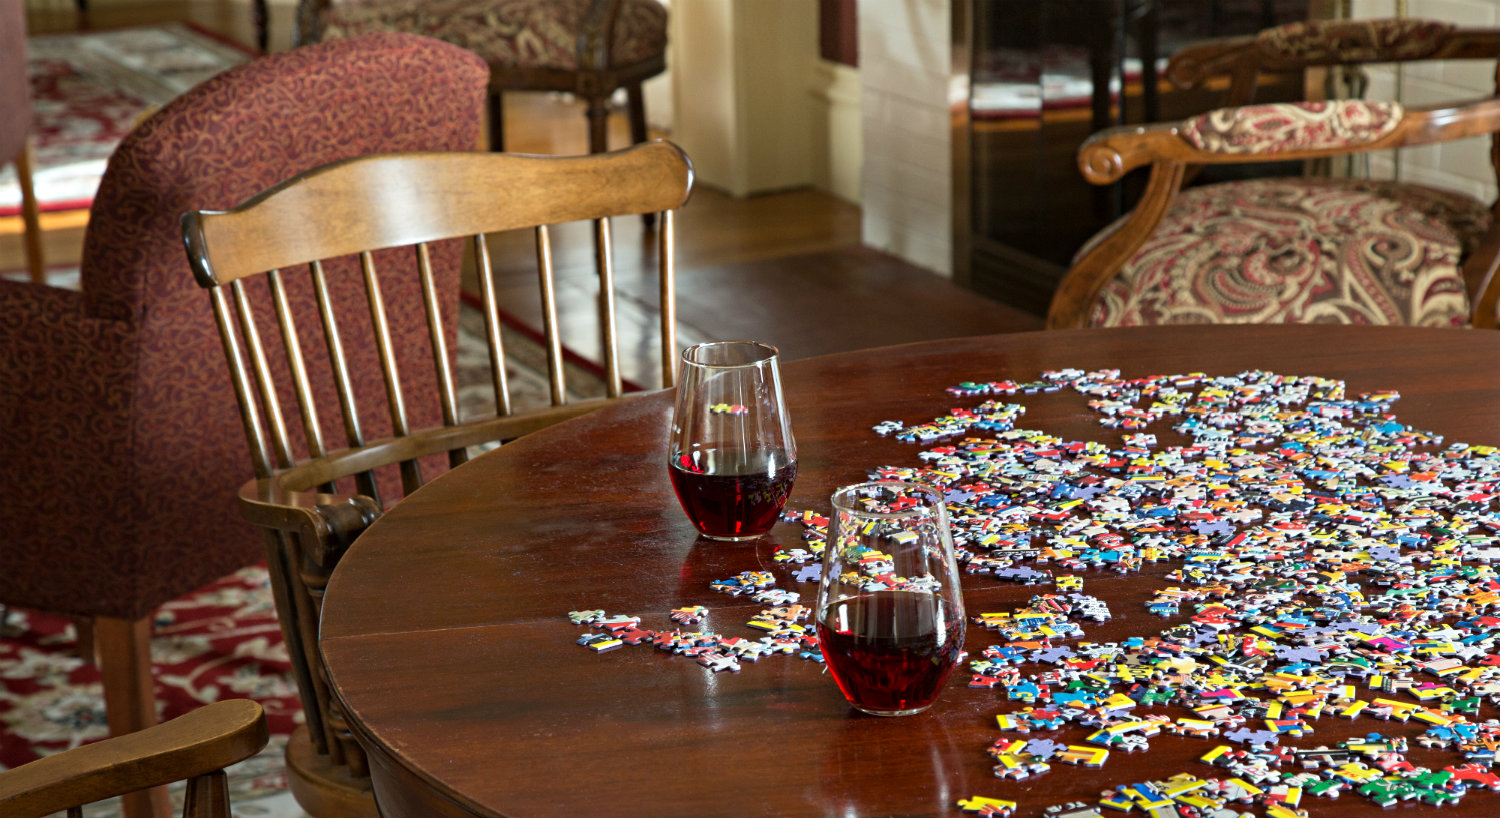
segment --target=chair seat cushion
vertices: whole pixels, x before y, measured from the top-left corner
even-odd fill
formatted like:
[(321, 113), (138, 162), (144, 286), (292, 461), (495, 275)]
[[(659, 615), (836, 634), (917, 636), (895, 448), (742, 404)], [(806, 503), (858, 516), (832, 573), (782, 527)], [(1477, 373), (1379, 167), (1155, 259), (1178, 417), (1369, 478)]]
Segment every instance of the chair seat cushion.
[[(398, 31), (429, 36), (471, 50), (493, 66), (578, 70), (579, 33), (591, 4), (588, 0), (372, 0), (353, 0), (328, 6), (323, 19), (323, 40), (380, 31)], [(622, 0), (616, 25), (610, 67), (628, 65), (663, 55), (667, 37), (667, 11), (657, 0)]]
[(1460, 265), (1488, 227), (1488, 208), (1467, 196), (1411, 184), (1353, 179), (1292, 178), (1228, 182), (1183, 190), (1154, 233), (1103, 291), (1090, 312), (1091, 326), (1113, 326), (1200, 323), (1346, 323), (1458, 326), (1467, 324), (1467, 301)]

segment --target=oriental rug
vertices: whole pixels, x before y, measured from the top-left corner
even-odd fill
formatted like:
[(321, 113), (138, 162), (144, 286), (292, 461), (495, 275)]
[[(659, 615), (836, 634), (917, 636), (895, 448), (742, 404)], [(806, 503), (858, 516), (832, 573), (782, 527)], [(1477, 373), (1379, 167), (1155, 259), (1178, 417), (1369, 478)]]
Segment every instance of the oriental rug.
[[(31, 36), (28, 40), (28, 59), (33, 97), (33, 124), (36, 146), (35, 186), (43, 212), (87, 208), (92, 200), (109, 155), (138, 118), (215, 74), (251, 59), (252, 53), (185, 24), (174, 24), (103, 31)], [(20, 194), (13, 164), (0, 168), (0, 217), (19, 213)]]

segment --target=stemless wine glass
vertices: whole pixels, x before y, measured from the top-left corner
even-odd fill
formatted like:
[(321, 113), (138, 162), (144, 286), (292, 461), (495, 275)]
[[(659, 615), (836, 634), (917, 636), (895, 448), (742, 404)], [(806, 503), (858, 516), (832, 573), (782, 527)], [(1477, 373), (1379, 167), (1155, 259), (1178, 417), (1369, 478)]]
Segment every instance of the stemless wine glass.
[(720, 341), (693, 345), (682, 352), (668, 458), (670, 479), (685, 512), (703, 537), (732, 541), (755, 539), (769, 531), (777, 520), (792, 487), (797, 467), (796, 448), (783, 398), (776, 346), (751, 341)]
[(835, 492), (822, 573), (815, 605), (817, 630), (826, 664), (850, 705), (866, 713), (885, 716), (912, 715), (928, 708), (957, 663), (964, 639), (964, 608), (942, 493), (925, 485), (896, 481), (878, 481), (845, 487)]

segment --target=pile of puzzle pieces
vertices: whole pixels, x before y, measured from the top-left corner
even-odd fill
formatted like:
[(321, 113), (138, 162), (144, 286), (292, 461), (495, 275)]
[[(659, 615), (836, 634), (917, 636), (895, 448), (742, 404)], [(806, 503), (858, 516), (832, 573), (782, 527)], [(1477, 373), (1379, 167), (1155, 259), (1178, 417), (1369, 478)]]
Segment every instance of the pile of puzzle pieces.
[[(1500, 557), (1500, 516), (1494, 507), (1500, 456), (1494, 447), (1457, 445), (1401, 424), (1390, 414), (1395, 392), (1347, 397), (1340, 381), (1252, 372), (1216, 378), (1198, 374), (1122, 380), (1117, 371), (1068, 370), (1025, 384), (968, 382), (948, 390), (955, 395), (1017, 395), (1072, 388), (1084, 396), (1105, 427), (1132, 430), (1121, 446), (1075, 441), (1013, 427), (1025, 408), (996, 402), (913, 426), (889, 420), (874, 431), (923, 444), (957, 438), (918, 454), (922, 465), (875, 467), (869, 476), (929, 483), (946, 490), (958, 553), (968, 572), (1031, 585), (1054, 584), (1057, 594), (1038, 594), (1019, 612), (980, 612), (974, 620), (1004, 638), (971, 659), (971, 687), (994, 689), (1019, 708), (996, 716), (1003, 737), (989, 749), (999, 779), (1046, 775), (1056, 763), (1104, 766), (1111, 752), (1144, 752), (1159, 733), (1224, 741), (1202, 756), (1230, 777), (1200, 779), (1194, 774), (1105, 793), (1097, 803), (1056, 806), (1048, 815), (1079, 818), (1138, 808), (1153, 815), (1233, 816), (1252, 803), (1265, 815), (1306, 815), (1304, 797), (1334, 797), (1347, 790), (1383, 806), (1408, 799), (1442, 806), (1474, 788), (1495, 789), (1500, 779), (1490, 773), (1500, 724), (1476, 721), (1482, 702), (1500, 699), (1500, 584), (1490, 563)], [(1108, 619), (1108, 608), (1084, 594), (1078, 574), (1090, 569), (1129, 573), (1164, 560), (1174, 567), (1146, 610), (1176, 623), (1118, 644), (1085, 642), (1083, 619)], [(1379, 737), (1302, 751), (1282, 744), (1315, 736), (1319, 718), (1408, 720), (1426, 726), (1420, 743), (1454, 751), (1454, 763), (1436, 772), (1407, 762), (1405, 741)], [(1155, 436), (1138, 431), (1165, 420), (1188, 444), (1158, 449)], [(1081, 745), (1029, 737), (1070, 727), (1089, 729)], [(960, 803), (968, 810), (1001, 816), (1016, 808), (979, 799)], [(1172, 718), (1143, 711), (1171, 705), (1196, 716)]]
[[(1204, 740), (1206, 769), (1103, 792), (1097, 802), (1053, 805), (1050, 818), (1087, 818), (1133, 808), (1154, 816), (1229, 818), (1249, 811), (1284, 818), (1308, 814), (1314, 800), (1349, 793), (1382, 805), (1408, 800), (1445, 805), (1474, 790), (1500, 787), (1490, 769), (1500, 744), (1500, 723), (1482, 717), (1500, 701), (1500, 541), (1500, 448), (1454, 443), (1402, 424), (1393, 416), (1394, 391), (1348, 396), (1341, 381), (1254, 371), (1224, 377), (1195, 374), (1126, 378), (1117, 370), (1063, 370), (1026, 382), (965, 382), (948, 392), (987, 400), (914, 425), (888, 420), (873, 431), (925, 446), (913, 464), (871, 467), (868, 477), (923, 482), (945, 491), (958, 558), (973, 582), (1009, 582), (1036, 587), (1027, 608), (969, 612), (996, 642), (969, 657), (970, 686), (997, 697), (999, 738), (988, 750), (1004, 780), (1045, 775), (1058, 764), (1107, 767), (1110, 754), (1148, 752), (1154, 740)], [(1116, 642), (1089, 642), (1087, 629), (1113, 615), (1103, 600), (1085, 593), (1089, 576), (1127, 575), (1163, 563), (1167, 579), (1145, 606), (1163, 627)], [(1000, 398), (1070, 390), (1080, 394), (1105, 428), (1121, 430), (1120, 444), (1067, 440), (1017, 426), (1026, 408)], [(739, 642), (715, 635), (647, 632), (599, 613), (581, 644), (599, 651), (634, 638), (697, 657), (706, 667), (726, 670)], [(1373, 733), (1362, 741), (1317, 742), (1319, 721), (1327, 718), (1403, 722), (1419, 745), (1451, 753), (1452, 763), (1434, 771), (1408, 761), (1406, 739)], [(805, 548), (778, 550), (774, 560), (791, 582), (817, 582), (828, 519), (815, 511), (788, 511), (783, 519), (802, 525)], [(739, 650), (810, 655), (817, 647), (810, 630), (774, 612), (797, 601), (774, 595), (762, 620), (768, 634)], [(754, 595), (776, 590), (772, 573), (747, 572), (714, 584), (721, 593)], [(959, 807), (988, 815), (1010, 815), (1015, 803), (976, 795)], [(1160, 446), (1151, 425), (1167, 425), (1184, 444)], [(1038, 735), (1064, 729), (1086, 738), (1063, 743)]]

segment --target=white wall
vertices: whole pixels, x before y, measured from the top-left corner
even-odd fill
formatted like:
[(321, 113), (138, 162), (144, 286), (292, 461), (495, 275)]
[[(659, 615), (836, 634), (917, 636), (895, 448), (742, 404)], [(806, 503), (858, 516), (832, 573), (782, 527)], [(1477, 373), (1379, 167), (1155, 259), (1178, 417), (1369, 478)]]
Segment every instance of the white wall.
[(856, 123), (859, 98), (852, 88), (859, 71), (819, 59), (817, 4), (804, 0), (680, 0), (672, 8), (670, 58), (673, 92), (672, 137), (692, 156), (699, 181), (737, 196), (814, 185), (856, 202), (861, 195), (856, 171), (860, 162)]
[[(1489, 157), (1489, 137), (1484, 137), (1433, 145), (1372, 155), (1370, 162), (1371, 176), (1393, 178), (1467, 193), (1489, 203), (1498, 195)], [(1382, 65), (1369, 69), (1371, 84), (1366, 97), (1377, 100), (1398, 100), (1406, 105), (1417, 106), (1470, 100), (1495, 94), (1495, 61), (1466, 61), (1408, 64), (1398, 69)], [(1500, 26), (1500, 2), (1492, 0), (1352, 0), (1351, 15), (1358, 18), (1397, 16), (1403, 9), (1407, 17), (1435, 19), (1466, 26)]]
[(951, 135), (948, 103), (951, 66), (951, 23), (948, 0), (860, 0), (858, 18), (858, 37), (863, 131), (862, 208), (863, 242), (943, 275), (953, 274)]

